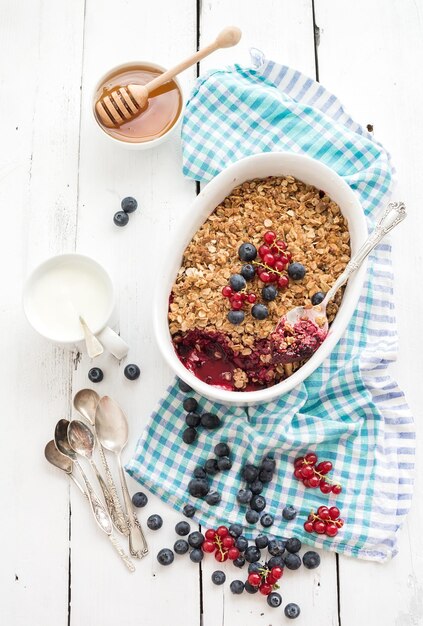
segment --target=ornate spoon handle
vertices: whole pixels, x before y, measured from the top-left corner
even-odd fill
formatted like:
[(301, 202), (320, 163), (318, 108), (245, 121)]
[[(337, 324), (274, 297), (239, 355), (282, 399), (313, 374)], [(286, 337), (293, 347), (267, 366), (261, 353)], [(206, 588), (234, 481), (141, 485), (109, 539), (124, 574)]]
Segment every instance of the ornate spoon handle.
[(131, 559), (130, 558), (124, 551), (122, 547), (114, 535), (115, 534), (110, 534), (109, 537), (111, 543), (119, 555), (126, 566), (129, 570), (129, 571), (134, 572), (135, 570), (135, 566)]
[(116, 487), (101, 443), (97, 439), (99, 454), (105, 471), (109, 497), (111, 498), (109, 511), (114, 525), (122, 534), (128, 536), (129, 532), (128, 525), (118, 496)]
[(142, 530), (139, 521), (134, 513), (121, 462), (120, 455), (117, 455), (119, 474), (124, 500), (128, 519), (129, 531), (129, 550), (132, 557), (141, 558), (148, 553), (148, 547)]

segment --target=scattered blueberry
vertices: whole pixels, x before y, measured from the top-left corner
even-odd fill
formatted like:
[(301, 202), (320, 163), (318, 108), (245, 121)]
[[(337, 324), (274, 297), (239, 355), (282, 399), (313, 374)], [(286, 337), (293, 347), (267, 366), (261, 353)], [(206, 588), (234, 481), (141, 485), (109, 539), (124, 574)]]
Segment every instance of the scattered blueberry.
[(255, 480), (254, 482), (249, 484), (249, 488), (253, 494), (253, 495), (257, 495), (261, 493), (263, 489), (263, 483), (259, 480)]
[(254, 510), (250, 509), (248, 509), (245, 516), (246, 519), (249, 524), (255, 524), (258, 522), (259, 518), (260, 517), (258, 512)]
[(240, 274), (234, 274), (229, 278), (229, 283), (232, 289), (237, 292), (242, 290), (246, 288), (246, 281), (244, 277)]
[(228, 457), (230, 454), (230, 449), (228, 445), (224, 442), (219, 442), (214, 448), (214, 453), (219, 457)]
[(274, 472), (274, 471), (276, 467), (276, 462), (273, 458), (269, 457), (265, 457), (262, 462), (261, 466), (262, 470), (270, 472)]
[(127, 213), (123, 211), (119, 211), (117, 212), (116, 212), (113, 218), (114, 224), (119, 227), (123, 227), (127, 225), (129, 221), (129, 217)]
[(298, 554), (287, 553), (283, 558), (286, 567), (291, 570), (295, 570), (299, 568), (301, 565), (301, 559)]
[(130, 213), (134, 212), (137, 208), (138, 204), (136, 199), (132, 197), (125, 197), (121, 202), (121, 206), (122, 210), (126, 213)]
[(230, 583), (230, 589), (232, 593), (237, 594), (242, 594), (244, 590), (244, 582), (243, 582), (239, 580), (235, 580)]
[(124, 374), (127, 379), (133, 381), (139, 378), (141, 372), (139, 366), (135, 364), (128, 364), (124, 369)]
[(258, 587), (256, 586), (251, 585), (247, 580), (244, 584), (245, 591), (250, 594), (254, 594), (258, 592)]
[(266, 513), (262, 515), (260, 521), (261, 525), (266, 528), (272, 526), (274, 522), (274, 517), (268, 513)]
[(294, 603), (290, 603), (288, 604), (287, 604), (284, 610), (285, 616), (291, 619), (295, 619), (296, 618), (300, 615), (300, 609), (298, 605)]
[(88, 375), (89, 380), (94, 383), (98, 383), (102, 381), (104, 377), (103, 371), (99, 368), (98, 367), (94, 367), (89, 370)]
[(233, 563), (235, 567), (242, 568), (245, 564), (245, 558), (242, 556), (240, 556), (234, 560)]
[(245, 482), (251, 483), (255, 481), (258, 477), (259, 473), (259, 469), (253, 465), (249, 464), (248, 464), (243, 467), (242, 472), (242, 477), (247, 481)]
[(249, 563), (256, 562), (260, 561), (261, 555), (261, 553), (257, 546), (253, 545), (247, 547), (244, 554), (245, 558)]
[(268, 301), (274, 301), (278, 294), (278, 292), (277, 288), (273, 285), (267, 285), (262, 288), (262, 296), (263, 300)]
[(261, 495), (255, 495), (251, 498), (250, 505), (251, 509), (258, 512), (262, 512), (265, 508), (266, 506), (266, 502), (265, 498)]
[(260, 481), (263, 483), (270, 483), (273, 477), (273, 471), (270, 471), (262, 469), (260, 472), (259, 477)]
[(156, 514), (149, 516), (147, 520), (147, 524), (148, 528), (155, 531), (161, 528), (163, 524), (163, 521), (160, 515)]
[(184, 430), (182, 436), (183, 441), (187, 444), (192, 444), (197, 438), (198, 434), (195, 428), (193, 428), (189, 427)]
[(215, 491), (208, 493), (205, 499), (208, 505), (213, 506), (217, 505), (221, 500), (221, 495), (216, 491)]
[(199, 426), (199, 425), (201, 421), (201, 415), (195, 412), (191, 412), (186, 415), (185, 420), (187, 426), (195, 428), (195, 427)]
[(239, 247), (238, 251), (238, 255), (241, 261), (246, 262), (254, 260), (257, 256), (257, 250), (255, 246), (253, 244), (249, 243), (244, 243)]
[(306, 273), (306, 269), (305, 268), (301, 263), (295, 262), (296, 263), (291, 263), (288, 267), (288, 274), (291, 279), (295, 280), (299, 280), (303, 279)]
[(259, 572), (262, 567), (263, 566), (259, 563), (257, 562), (253, 562), (248, 565), (248, 573)]
[(230, 310), (227, 315), (227, 318), (229, 322), (235, 325), (237, 325), (243, 322), (245, 317), (245, 315), (244, 311), (238, 310)]
[(284, 545), (283, 541), (277, 539), (273, 539), (269, 541), (268, 546), (268, 552), (273, 556), (278, 556), (282, 555), (285, 549), (285, 545)]
[(203, 551), (200, 548), (196, 548), (191, 551), (189, 556), (190, 556), (191, 561), (195, 563), (199, 563), (203, 560), (204, 555)]
[(227, 457), (220, 457), (217, 461), (217, 463), (219, 470), (224, 471), (231, 469), (232, 465), (232, 461)]
[(235, 542), (235, 546), (241, 551), (239, 552), (244, 552), (245, 550), (248, 546), (248, 540), (242, 535), (238, 537)]
[(192, 397), (187, 397), (183, 402), (183, 407), (186, 412), (195, 412), (198, 406), (198, 403), (196, 399)]
[(275, 567), (279, 567), (283, 568), (284, 566), (284, 560), (282, 556), (272, 556), (268, 561), (268, 565), (270, 568)]
[(209, 430), (215, 429), (221, 426), (221, 422), (220, 418), (216, 415), (211, 413), (204, 413), (201, 417), (201, 425), (205, 428)]
[(278, 608), (281, 604), (282, 602), (282, 598), (280, 594), (276, 592), (271, 592), (267, 597), (267, 602), (269, 606), (273, 608)]
[(185, 536), (189, 534), (190, 532), (190, 525), (189, 523), (185, 521), (180, 521), (182, 522), (178, 522), (175, 526), (175, 531), (177, 535), (181, 536)]
[(205, 469), (203, 468), (205, 467), (197, 466), (194, 470), (193, 474), (195, 478), (200, 478), (204, 479), (208, 477), (207, 476)]
[(249, 264), (244, 264), (246, 265), (243, 265), (240, 271), (240, 273), (245, 279), (245, 280), (249, 281), (253, 279), (255, 275), (255, 269), (253, 265)]
[(244, 505), (249, 503), (253, 496), (251, 490), (247, 489), (240, 489), (238, 492), (237, 496), (237, 500), (239, 504), (243, 504)]
[(208, 459), (205, 464), (204, 469), (206, 473), (212, 476), (217, 474), (219, 472), (218, 463), (216, 459), (212, 458), (213, 459)]
[(254, 318), (259, 320), (263, 320), (268, 317), (269, 312), (267, 306), (266, 306), (262, 304), (256, 304), (251, 308), (251, 313)]
[(297, 511), (294, 506), (290, 505), (286, 505), (288, 506), (285, 506), (282, 512), (282, 516), (285, 520), (289, 521), (293, 520), (296, 516), (297, 515)]
[(178, 382), (179, 389), (184, 393), (188, 393), (193, 391), (193, 389), (186, 383), (181, 379), (179, 379)]
[(311, 297), (311, 301), (314, 306), (319, 304), (323, 301), (325, 297), (325, 293), (323, 292), (317, 292)]
[(188, 537), (188, 542), (191, 547), (196, 548), (200, 548), (204, 541), (204, 536), (198, 531), (193, 531)]
[(189, 545), (187, 541), (182, 539), (180, 539), (175, 542), (174, 547), (174, 552), (179, 555), (182, 555), (187, 553), (189, 549)]
[(198, 498), (202, 498), (206, 496), (209, 491), (209, 484), (207, 479), (202, 479), (194, 478), (189, 482), (188, 486), (188, 490), (191, 496)]
[(191, 518), (195, 515), (196, 510), (194, 506), (190, 504), (186, 504), (183, 509), (183, 513), (186, 517)]
[(287, 551), (291, 553), (297, 553), (301, 549), (302, 545), (300, 540), (296, 538), (292, 538), (288, 539), (285, 546)]
[(320, 564), (320, 558), (319, 554), (313, 551), (309, 551), (304, 554), (302, 559), (304, 566), (308, 569), (313, 569), (317, 568)]
[(224, 572), (220, 570), (217, 570), (212, 573), (211, 578), (212, 582), (216, 585), (223, 585), (226, 579), (226, 576)]
[(132, 495), (132, 502), (135, 507), (140, 508), (145, 507), (148, 501), (148, 499), (147, 495), (142, 492), (138, 492)]
[(266, 548), (268, 544), (268, 539), (267, 535), (261, 534), (259, 534), (255, 539), (255, 543), (257, 547), (257, 548), (262, 549)]
[(160, 564), (166, 566), (171, 564), (174, 560), (174, 555), (173, 551), (167, 548), (164, 548), (159, 551), (157, 555), (157, 559)]

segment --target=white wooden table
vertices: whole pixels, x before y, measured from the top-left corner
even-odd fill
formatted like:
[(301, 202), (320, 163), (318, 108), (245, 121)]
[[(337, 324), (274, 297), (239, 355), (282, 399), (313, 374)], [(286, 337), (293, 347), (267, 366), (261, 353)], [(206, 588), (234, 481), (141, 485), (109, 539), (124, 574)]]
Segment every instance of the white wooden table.
[[(94, 256), (111, 271), (119, 295), (121, 335), (130, 342), (129, 360), (142, 366), (142, 379), (129, 383), (113, 358), (99, 358), (106, 377), (96, 389), (119, 400), (129, 416), (131, 437), (125, 453), (128, 458), (145, 421), (172, 376), (153, 343), (150, 299), (155, 280), (154, 257), (165, 252), (169, 234), (195, 197), (196, 185), (182, 177), (179, 138), (151, 152), (130, 152), (107, 144), (95, 129), (90, 110), (92, 85), (111, 66), (131, 59), (150, 60), (168, 66), (210, 40), (224, 24), (240, 25), (245, 36), (237, 49), (220, 52), (200, 65), (200, 71), (233, 62), (247, 63), (249, 46), (261, 48), (268, 57), (283, 61), (315, 77), (337, 94), (357, 121), (374, 126), (375, 135), (392, 151), (398, 170), (397, 198), (407, 201), (410, 217), (394, 236), (397, 311), (402, 349), (395, 372), (407, 394), (420, 429), (422, 340), (415, 330), (421, 324), (422, 296), (422, 206), (423, 0), (235, 0), (1, 0), (0, 7), (0, 116), (2, 123), (0, 162), (0, 195), (2, 222), (0, 229), (1, 286), (0, 294), (1, 488), (0, 623), (4, 626), (161, 626), (168, 623), (174, 626), (250, 626), (288, 623), (281, 611), (268, 608), (263, 597), (231, 595), (227, 584), (223, 589), (211, 585), (214, 560), (206, 558), (200, 568), (184, 558), (169, 568), (158, 566), (155, 556), (160, 547), (174, 545), (174, 524), (183, 518), (151, 495), (148, 507), (140, 512), (142, 522), (154, 511), (164, 516), (164, 527), (157, 533), (148, 532), (151, 553), (130, 576), (94, 525), (80, 494), (43, 460), (43, 449), (58, 418), (71, 416), (72, 397), (77, 390), (88, 385), (89, 360), (47, 344), (27, 326), (21, 306), (22, 282), (31, 268), (49, 255), (75, 250)], [(282, 585), (283, 602), (297, 601), (303, 612), (297, 624), (413, 626), (423, 624), (423, 594), (422, 481), (418, 473), (412, 512), (401, 533), (398, 557), (382, 566), (323, 553), (319, 570), (287, 573)], [(135, 195), (141, 207), (124, 230), (115, 229), (111, 218), (125, 195)], [(187, 94), (194, 81), (195, 69), (180, 77)]]

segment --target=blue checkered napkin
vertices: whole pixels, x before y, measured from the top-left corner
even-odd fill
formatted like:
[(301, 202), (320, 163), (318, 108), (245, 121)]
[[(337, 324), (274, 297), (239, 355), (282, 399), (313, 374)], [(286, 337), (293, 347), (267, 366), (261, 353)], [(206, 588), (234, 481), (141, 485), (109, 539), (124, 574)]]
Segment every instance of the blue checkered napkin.
[[(409, 508), (412, 495), (415, 436), (412, 417), (402, 392), (387, 371), (389, 363), (396, 359), (397, 337), (394, 311), (390, 245), (383, 242), (370, 256), (368, 274), (357, 310), (345, 334), (326, 361), (302, 384), (276, 402), (253, 408), (228, 408), (194, 395), (204, 411), (216, 412), (223, 419), (223, 427), (212, 433), (201, 432), (197, 445), (187, 446), (180, 440), (184, 424), (183, 396), (175, 383), (168, 389), (141, 436), (127, 471), (179, 511), (190, 499), (186, 488), (193, 469), (212, 455), (214, 445), (223, 439), (231, 446), (234, 463), (231, 471), (218, 474), (213, 480), (213, 487), (223, 494), (219, 506), (211, 507), (201, 500), (191, 501), (197, 508), (195, 520), (207, 527), (222, 522), (245, 522), (244, 513), (234, 498), (242, 483), (239, 475), (242, 464), (258, 462), (264, 454), (272, 453), (277, 461), (277, 477), (266, 488), (267, 511), (276, 517), (270, 531), (277, 536), (295, 535), (307, 543), (357, 557), (383, 561), (395, 554), (397, 532)], [(339, 173), (357, 193), (371, 226), (379, 209), (388, 201), (392, 184), (392, 170), (387, 152), (345, 113), (340, 102), (319, 84), (292, 69), (265, 61), (256, 69), (236, 67), (212, 72), (199, 79), (186, 108), (182, 132), (185, 175), (201, 180), (209, 180), (230, 163), (250, 154), (274, 150), (302, 153), (319, 159)], [(340, 496), (325, 496), (319, 490), (307, 489), (293, 477), (293, 459), (308, 450), (316, 450), (320, 459), (330, 459), (334, 466), (332, 477), (343, 484)], [(334, 539), (305, 533), (303, 523), (310, 510), (327, 503), (339, 506), (346, 524)], [(284, 504), (292, 504), (301, 512), (295, 521), (287, 522), (281, 517)], [(258, 530), (246, 524), (246, 536), (253, 537)]]

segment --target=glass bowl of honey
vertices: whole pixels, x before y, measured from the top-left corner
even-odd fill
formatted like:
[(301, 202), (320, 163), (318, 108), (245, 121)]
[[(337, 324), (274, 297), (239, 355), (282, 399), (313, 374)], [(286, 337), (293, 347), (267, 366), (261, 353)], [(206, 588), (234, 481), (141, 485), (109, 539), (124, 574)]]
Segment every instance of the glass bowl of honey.
[(100, 98), (110, 94), (115, 89), (132, 83), (144, 85), (164, 72), (165, 68), (149, 62), (135, 61), (117, 66), (106, 73), (98, 82), (95, 88), (93, 98), (93, 111), (94, 117), (103, 134), (120, 145), (132, 149), (149, 149), (160, 144), (169, 138), (178, 129), (183, 110), (183, 96), (181, 86), (176, 78), (169, 81), (152, 92), (149, 97), (147, 107), (137, 116), (119, 126), (106, 127), (99, 118), (95, 109), (95, 104)]

